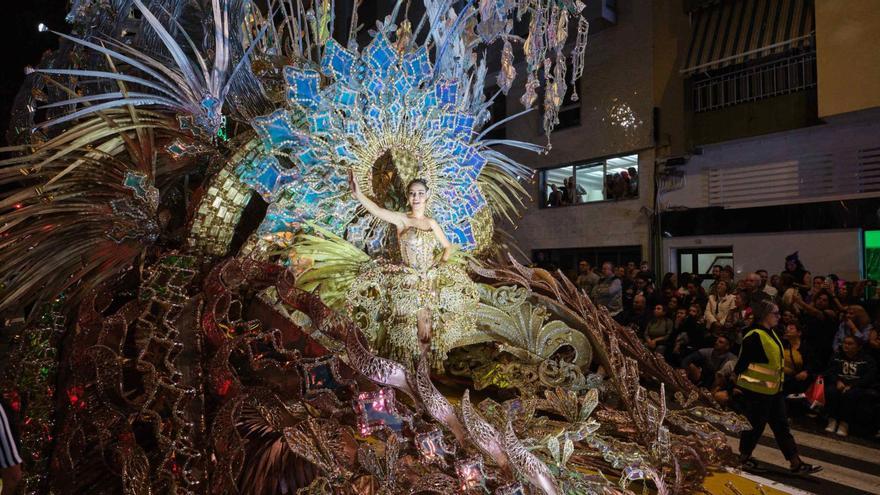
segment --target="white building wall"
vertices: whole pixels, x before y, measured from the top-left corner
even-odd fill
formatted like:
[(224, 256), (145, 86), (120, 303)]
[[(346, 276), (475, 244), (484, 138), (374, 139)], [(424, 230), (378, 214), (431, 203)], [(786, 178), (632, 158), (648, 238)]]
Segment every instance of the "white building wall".
[(861, 278), (862, 252), (861, 231), (856, 229), (810, 231), (682, 237), (664, 239), (662, 245), (663, 258), (662, 263), (664, 272), (670, 271), (676, 272), (678, 268), (678, 249), (696, 249), (729, 247), (733, 248), (734, 269), (738, 278), (759, 269), (766, 269), (770, 274), (783, 272), (785, 256), (797, 251), (806, 268), (816, 275), (824, 275), (834, 273), (846, 280), (856, 280)]
[[(517, 160), (536, 169), (547, 168), (619, 155), (639, 153), (640, 194), (638, 199), (595, 203), (550, 209), (539, 209), (535, 202), (530, 202), (513, 234), (520, 248), (527, 254), (536, 249), (637, 245), (641, 245), (646, 256), (650, 219), (640, 210), (653, 204), (652, 186), (653, 166), (652, 90), (653, 86), (652, 51), (652, 8), (650, 3), (637, 0), (618, 0), (616, 4), (618, 23), (590, 36), (585, 58), (585, 69), (578, 92), (581, 103), (581, 126), (552, 132), (550, 152), (540, 155), (514, 150), (509, 154)], [(539, 111), (534, 111), (506, 125), (508, 138), (546, 145)], [(524, 82), (520, 79), (507, 97), (507, 115), (523, 110), (519, 100)], [(536, 181), (529, 186), (529, 192), (535, 200), (541, 198), (536, 174)], [(523, 77), (523, 68), (519, 67), (519, 76)]]
[[(875, 175), (870, 169), (877, 166), (877, 159), (869, 157), (880, 152), (880, 111), (866, 111), (837, 118), (821, 125), (757, 137), (704, 146), (699, 155), (693, 155), (682, 169), (685, 174), (682, 188), (660, 194), (661, 210), (688, 208), (702, 208), (710, 206), (743, 207), (773, 204), (786, 204), (877, 196)], [(718, 191), (725, 185), (716, 183), (714, 194), (709, 188), (713, 169), (735, 179), (738, 172), (753, 174), (763, 169), (767, 170), (767, 182), (755, 184), (753, 200), (735, 202)], [(776, 191), (775, 184), (795, 193), (772, 198)]]

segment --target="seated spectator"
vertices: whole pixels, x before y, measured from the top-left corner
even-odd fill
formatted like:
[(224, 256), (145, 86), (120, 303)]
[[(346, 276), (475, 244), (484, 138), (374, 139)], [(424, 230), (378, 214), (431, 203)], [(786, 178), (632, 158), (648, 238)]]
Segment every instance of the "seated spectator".
[(645, 345), (651, 350), (663, 354), (665, 350), (667, 339), (672, 333), (673, 327), (673, 322), (667, 317), (666, 308), (663, 304), (654, 304), (653, 316), (649, 321), (646, 327), (644, 335)]
[(736, 306), (736, 301), (733, 295), (728, 293), (729, 283), (723, 279), (716, 282), (715, 292), (709, 296), (704, 315), (707, 327), (711, 330), (716, 326), (723, 326), (727, 319), (729, 312)]
[(806, 349), (802, 346), (800, 329), (796, 323), (790, 322), (785, 327), (782, 340), (784, 365), (783, 369), (785, 376), (783, 384), (783, 391), (789, 399), (803, 398), (805, 392), (815, 379), (815, 370), (809, 368), (815, 364)]
[(666, 299), (667, 314), (674, 315), (678, 309), (687, 309), (685, 308), (680, 308), (680, 299), (675, 295), (673, 295)]
[(664, 357), (671, 366), (678, 368), (682, 358), (688, 355), (701, 347), (705, 338), (704, 334), (705, 330), (697, 324), (695, 318), (701, 314), (698, 309), (692, 316), (690, 308), (680, 307), (675, 312), (675, 317), (673, 320), (673, 330), (667, 341), (666, 351)]
[(838, 315), (830, 306), (830, 298), (827, 292), (822, 291), (816, 295), (812, 304), (804, 302), (799, 293), (795, 297), (795, 307), (800, 309), (803, 313), (801, 319), (804, 345), (810, 348), (811, 353), (817, 361), (817, 365), (821, 368), (826, 366), (832, 353), (832, 345), (838, 329)]
[(686, 372), (688, 377), (694, 384), (707, 388), (711, 387), (715, 381), (716, 376), (716, 372), (720, 370), (723, 365), (729, 361), (736, 361), (736, 356), (730, 352), (730, 340), (728, 336), (721, 335), (716, 338), (712, 347), (700, 349), (690, 354), (683, 359), (681, 365)]
[(647, 310), (646, 300), (643, 295), (636, 295), (633, 300), (632, 304), (630, 308), (620, 313), (615, 319), (619, 323), (624, 326), (630, 327), (639, 337), (643, 336), (650, 316)]
[(621, 312), (622, 308), (622, 285), (620, 280), (613, 274), (613, 264), (607, 261), (602, 264), (602, 277), (593, 290), (591, 296), (592, 301), (597, 305), (606, 307), (610, 315), (614, 316)]
[(724, 363), (716, 373), (715, 377), (715, 381), (711, 389), (712, 397), (723, 407), (727, 407), (731, 402), (734, 392), (736, 377), (734, 370), (736, 363), (735, 359)]
[(593, 288), (599, 283), (599, 277), (592, 269), (589, 262), (586, 260), (580, 260), (578, 264), (578, 274), (575, 280), (575, 285), (586, 294), (591, 295)]
[(829, 419), (825, 432), (836, 432), (837, 435), (845, 437), (849, 434), (849, 428), (855, 419), (857, 410), (864, 405), (865, 399), (871, 395), (871, 388), (876, 377), (876, 363), (867, 353), (863, 352), (861, 341), (854, 337), (848, 336), (843, 340), (842, 350), (834, 356), (828, 369), (824, 374), (825, 380), (825, 412)]
[(870, 332), (873, 328), (870, 318), (864, 308), (858, 305), (852, 305), (847, 308), (843, 315), (842, 320), (839, 326), (832, 345), (833, 352), (839, 351), (845, 337), (852, 336), (858, 339), (863, 345), (867, 343), (870, 336)]

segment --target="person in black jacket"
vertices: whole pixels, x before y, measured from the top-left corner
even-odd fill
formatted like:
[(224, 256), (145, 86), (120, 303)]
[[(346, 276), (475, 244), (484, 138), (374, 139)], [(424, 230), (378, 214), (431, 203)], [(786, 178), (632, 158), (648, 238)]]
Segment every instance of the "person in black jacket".
[(848, 435), (850, 423), (854, 420), (855, 414), (864, 403), (874, 382), (877, 371), (877, 366), (873, 358), (862, 350), (862, 341), (850, 335), (844, 338), (841, 350), (832, 359), (828, 370), (824, 373), (825, 385), (826, 413), (829, 419), (826, 431), (844, 437)]
[(782, 389), (784, 360), (782, 343), (779, 337), (770, 329), (776, 327), (780, 318), (778, 306), (766, 300), (753, 300), (751, 306), (755, 324), (743, 339), (738, 360), (733, 370), (737, 376), (735, 393), (741, 410), (751, 425), (753, 429), (742, 432), (739, 445), (741, 466), (747, 470), (759, 470), (759, 464), (751, 456), (765, 428), (769, 424), (780, 449), (790, 464), (791, 471), (800, 474), (807, 474), (819, 471), (821, 467), (803, 463), (798, 454), (795, 441), (790, 431), (786, 413), (786, 406)]

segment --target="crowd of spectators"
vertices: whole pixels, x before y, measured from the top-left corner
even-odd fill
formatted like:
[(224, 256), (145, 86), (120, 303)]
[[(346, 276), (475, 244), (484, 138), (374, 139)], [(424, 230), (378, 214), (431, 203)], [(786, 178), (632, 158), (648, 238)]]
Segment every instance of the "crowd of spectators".
[(737, 276), (731, 266), (713, 266), (709, 275), (666, 273), (658, 283), (646, 263), (615, 266), (607, 261), (595, 272), (586, 260), (579, 263), (575, 284), (590, 296), (595, 303), (606, 307), (616, 321), (633, 329), (649, 349), (663, 356), (672, 366), (681, 370), (694, 383), (709, 390), (720, 404), (734, 406), (737, 390), (734, 368), (743, 338), (754, 325), (751, 305), (758, 300), (774, 302), (780, 313), (779, 325), (772, 329), (783, 343), (784, 371), (784, 390), (791, 414), (815, 418), (828, 432), (843, 436), (851, 434), (880, 437), (880, 382), (877, 365), (880, 354), (880, 304), (872, 282), (862, 280), (847, 282), (832, 274), (822, 275), (809, 272), (794, 253), (786, 258), (783, 272), (771, 275), (765, 269)]
[[(604, 180), (604, 194), (602, 198), (609, 200), (625, 199), (638, 197), (639, 178), (637, 168), (631, 167), (626, 170), (606, 174)], [(577, 182), (574, 175), (564, 179), (562, 185), (550, 184), (545, 206), (554, 207), (574, 205), (588, 202), (589, 194), (584, 185)]]

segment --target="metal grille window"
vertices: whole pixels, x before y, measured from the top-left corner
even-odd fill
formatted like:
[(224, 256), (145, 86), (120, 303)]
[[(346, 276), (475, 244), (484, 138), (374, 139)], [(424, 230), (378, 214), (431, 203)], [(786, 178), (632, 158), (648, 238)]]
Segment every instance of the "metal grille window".
[(693, 85), (693, 103), (695, 112), (703, 112), (720, 109), (725, 107), (791, 93), (816, 87), (816, 53), (812, 51), (787, 57), (783, 59), (756, 65), (695, 81)]

